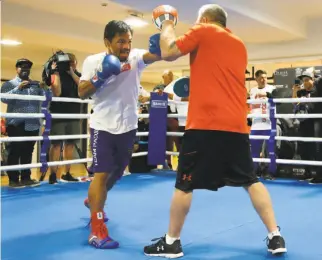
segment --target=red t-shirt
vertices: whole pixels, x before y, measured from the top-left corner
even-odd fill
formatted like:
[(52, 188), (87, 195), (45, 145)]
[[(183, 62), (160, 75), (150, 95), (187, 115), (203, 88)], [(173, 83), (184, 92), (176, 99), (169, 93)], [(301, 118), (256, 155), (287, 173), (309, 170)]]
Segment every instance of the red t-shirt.
[(189, 106), (186, 127), (186, 129), (216, 130), (243, 133), (248, 133), (247, 120), (247, 91), (245, 85), (245, 72), (247, 65), (247, 51), (244, 43), (229, 30), (213, 24), (197, 24), (190, 29), (186, 34), (176, 40), (176, 45), (183, 55), (190, 53), (190, 87)]

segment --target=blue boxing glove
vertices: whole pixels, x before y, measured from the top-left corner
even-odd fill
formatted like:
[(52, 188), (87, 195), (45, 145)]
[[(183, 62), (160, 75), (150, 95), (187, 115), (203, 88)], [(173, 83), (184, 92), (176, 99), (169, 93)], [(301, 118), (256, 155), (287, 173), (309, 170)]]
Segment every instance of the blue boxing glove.
[(152, 55), (153, 54), (157, 55), (161, 57), (160, 40), (160, 34), (155, 34), (151, 36), (149, 42), (149, 51)]
[(176, 81), (172, 83), (173, 85), (173, 92), (179, 97), (185, 98), (189, 96), (190, 92), (190, 78), (188, 77), (183, 77), (176, 80)]
[(90, 80), (90, 81), (95, 88), (99, 88), (103, 85), (105, 81), (113, 75), (117, 75), (120, 74), (121, 70), (121, 62), (116, 56), (108, 54), (103, 58), (101, 65), (100, 63), (98, 67), (96, 73)]

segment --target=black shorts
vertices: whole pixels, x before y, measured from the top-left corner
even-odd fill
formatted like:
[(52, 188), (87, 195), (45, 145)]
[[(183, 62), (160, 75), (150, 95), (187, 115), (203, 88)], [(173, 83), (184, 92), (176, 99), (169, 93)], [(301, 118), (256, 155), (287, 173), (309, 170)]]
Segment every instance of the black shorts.
[(227, 186), (243, 187), (248, 186), (259, 181), (253, 169), (253, 161), (251, 155), (249, 135), (237, 133), (221, 131), (205, 130), (187, 130), (184, 135), (179, 156), (179, 161), (177, 177), (175, 187), (180, 190), (187, 192), (197, 189), (205, 189), (215, 191), (222, 187)]

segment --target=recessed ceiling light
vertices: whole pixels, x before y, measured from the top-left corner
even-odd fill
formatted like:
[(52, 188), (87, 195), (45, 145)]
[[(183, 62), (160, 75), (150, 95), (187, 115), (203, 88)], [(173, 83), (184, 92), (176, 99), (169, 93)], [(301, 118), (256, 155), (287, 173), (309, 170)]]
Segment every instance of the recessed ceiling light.
[(23, 44), (21, 42), (13, 40), (9, 40), (3, 39), (1, 41), (0, 39), (0, 44), (5, 45), (15, 46)]

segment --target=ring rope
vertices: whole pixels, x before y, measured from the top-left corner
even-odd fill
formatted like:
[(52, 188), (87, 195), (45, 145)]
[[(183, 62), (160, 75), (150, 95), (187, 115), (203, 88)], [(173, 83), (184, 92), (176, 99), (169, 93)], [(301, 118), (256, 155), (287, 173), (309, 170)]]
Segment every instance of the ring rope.
[[(275, 103), (291, 103), (304, 102), (308, 103), (313, 102), (322, 102), (322, 98), (282, 98), (278, 99), (247, 100), (247, 103), (252, 104), (256, 104), (267, 103), (271, 104), (271, 111), (270, 115), (258, 115), (248, 114), (248, 118), (284, 118), (322, 118), (322, 114), (275, 114)], [(35, 113), (31, 114), (25, 113), (0, 113), (0, 117), (13, 118), (46, 118), (46, 120), (56, 119), (88, 119), (91, 114), (50, 114), (50, 117), (45, 113)], [(52, 101), (82, 103), (92, 103), (92, 100), (83, 100), (75, 98), (71, 98), (51, 97), (51, 90), (46, 91), (46, 96), (37, 96), (31, 95), (25, 96), (14, 94), (8, 94), (2, 93), (0, 97), (6, 99), (29, 100), (33, 100), (44, 101), (43, 105), (44, 107), (45, 102)], [(1, 167), (1, 171), (6, 171), (22, 169), (39, 168), (55, 166), (92, 162), (92, 158), (86, 158), (73, 160), (49, 162), (43, 161), (39, 163), (31, 164), (6, 166)], [(278, 159), (271, 157), (273, 158), (253, 158), (254, 162), (270, 163), (307, 165), (322, 166), (322, 162), (314, 161), (290, 160)], [(321, 142), (322, 138), (287, 137), (271, 135), (269, 136), (250, 136), (250, 139), (277, 140), (300, 141), (308, 141)], [(89, 137), (89, 135), (69, 135), (65, 136), (44, 136), (34, 137), (37, 141), (46, 139), (46, 141), (51, 140), (80, 139)], [(30, 137), (7, 137), (1, 138), (1, 142), (31, 140)], [(186, 115), (178, 114), (169, 114), (167, 118), (186, 118)], [(131, 157), (146, 156), (149, 152), (141, 152), (137, 153), (133, 153)], [(182, 136), (184, 133), (167, 132), (167, 136)], [(168, 104), (186, 104), (187, 102), (174, 101), (169, 100)], [(174, 155), (178, 156), (179, 152), (172, 152), (166, 151), (166, 155)], [(148, 136), (149, 132), (141, 132), (136, 134), (139, 136)], [(149, 118), (149, 114), (140, 114), (138, 118)], [(47, 133), (50, 129), (46, 129)], [(148, 102), (143, 104), (148, 104)]]
[[(272, 99), (274, 103), (311, 103), (322, 102), (322, 98), (314, 97), (310, 98), (274, 98)], [(43, 101), (47, 100), (45, 96), (30, 95), (26, 96), (25, 96), (17, 94), (13, 94), (1, 93), (1, 98), (6, 99), (28, 100)], [(85, 103), (93, 103), (93, 100), (87, 99), (84, 100), (75, 98), (74, 98), (53, 97), (51, 101), (58, 102), (64, 102)], [(268, 103), (268, 99), (248, 99), (247, 102), (249, 104), (255, 104)], [(186, 102), (170, 100), (167, 102), (170, 104), (185, 104), (188, 102)], [(145, 102), (144, 104), (149, 104), (149, 102)]]
[[(31, 164), (22, 164), (18, 165), (2, 166), (0, 167), (0, 171), (7, 171), (20, 170), (25, 169), (38, 168), (42, 167), (42, 163), (35, 163)], [(82, 158), (84, 159), (79, 159), (60, 161), (48, 162), (48, 167), (55, 166), (61, 166), (71, 164), (75, 164), (90, 163), (92, 162), (92, 158)], [(133, 153), (132, 156), (133, 157), (145, 156), (149, 153), (147, 152), (139, 152), (137, 153)]]
[[(9, 118), (45, 118), (45, 115), (41, 113), (0, 113), (0, 117)], [(290, 118), (295, 119), (306, 119), (311, 118), (313, 119), (322, 118), (322, 114), (275, 114), (275, 118), (282, 118), (286, 119)], [(88, 119), (90, 118), (90, 114), (51, 114), (53, 119)], [(260, 115), (250, 114), (246, 117), (249, 118), (264, 118), (268, 119), (271, 117), (268, 115)], [(180, 114), (170, 114), (169, 113), (168, 118), (186, 118), (187, 116), (188, 115)], [(149, 114), (139, 114), (138, 117), (146, 119), (149, 118)]]
[[(322, 142), (322, 138), (306, 137), (294, 137), (280, 136), (276, 136), (275, 139), (277, 141), (292, 141), (313, 142)], [(11, 142), (32, 141), (42, 141), (44, 137), (40, 136), (34, 136), (30, 137), (1, 137), (0, 139), (0, 143), (3, 142)], [(90, 134), (84, 134), (82, 135), (60, 135), (48, 136), (49, 140), (60, 140), (81, 139), (85, 139), (90, 138)], [(269, 140), (270, 136), (249, 135), (250, 140), (251, 139), (260, 140)], [(167, 132), (167, 136), (174, 136), (181, 137), (185, 134), (182, 132)], [(149, 132), (138, 132), (137, 131), (136, 136), (149, 136)]]
[[(291, 164), (298, 165), (303, 165), (318, 166), (322, 166), (322, 162), (320, 161), (316, 161), (298, 160), (294, 160), (280, 159), (276, 159), (276, 163), (280, 164), (284, 164), (293, 165)], [(267, 163), (271, 163), (271, 160), (268, 158), (253, 158), (253, 161), (256, 162)], [(176, 152), (166, 151), (166, 155), (168, 155), (179, 156), (179, 152)]]

